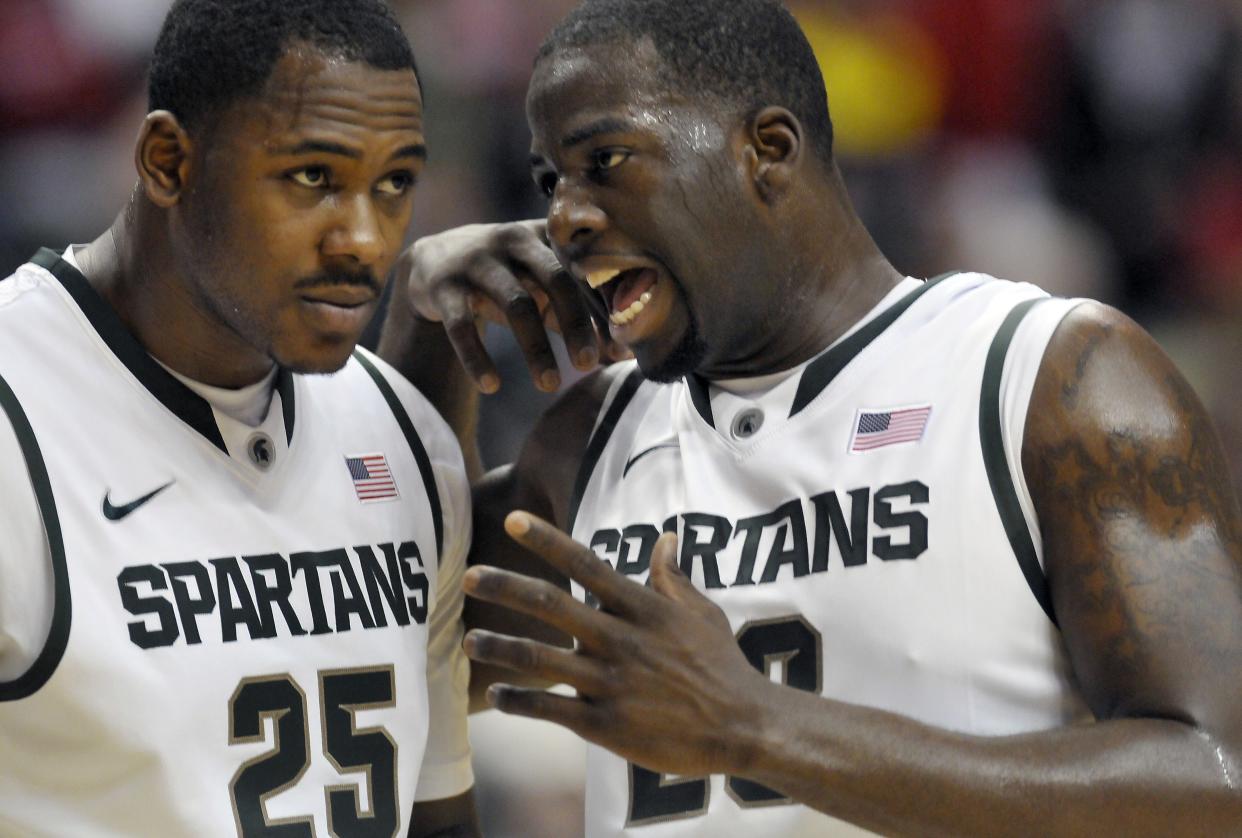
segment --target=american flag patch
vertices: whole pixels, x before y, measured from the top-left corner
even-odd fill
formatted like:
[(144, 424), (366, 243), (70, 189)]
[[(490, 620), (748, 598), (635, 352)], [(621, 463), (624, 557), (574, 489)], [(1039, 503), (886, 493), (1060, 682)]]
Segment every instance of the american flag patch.
[(345, 461), (359, 501), (366, 503), (398, 498), (399, 494), (393, 476), (383, 453), (346, 456)]
[(860, 409), (849, 448), (850, 453), (861, 453), (885, 446), (919, 441), (923, 436), (931, 410), (931, 405), (876, 411)]

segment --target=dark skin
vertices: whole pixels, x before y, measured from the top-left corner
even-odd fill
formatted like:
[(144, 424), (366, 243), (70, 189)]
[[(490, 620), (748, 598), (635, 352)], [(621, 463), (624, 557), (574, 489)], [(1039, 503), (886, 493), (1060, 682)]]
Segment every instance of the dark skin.
[[(388, 71), (323, 55), (312, 48), (294, 47), (285, 52), (259, 95), (227, 106), (201, 129), (191, 132), (167, 111), (155, 111), (145, 119), (135, 153), (140, 181), (130, 202), (107, 233), (76, 254), (85, 275), (154, 358), (190, 378), (219, 387), (238, 388), (259, 381), (278, 364), (304, 372), (332, 372), (344, 365), (373, 314), (411, 218), (415, 180), (425, 160), (421, 97), (413, 70)], [(479, 835), (472, 790), (456, 797), (416, 803), (410, 837)]]
[[(564, 533), (574, 475), (607, 386), (601, 376), (590, 377), (566, 394), (536, 428), (516, 465), (487, 477), (476, 499), (475, 562), (466, 579), (467, 593), (489, 605), (473, 605), (466, 650), (479, 664), (472, 690), (510, 669), (485, 695), (501, 711), (555, 722), (651, 770), (687, 775), (728, 773), (752, 778), (819, 810), (883, 833), (965, 835), (1232, 834), (1242, 825), (1242, 706), (1235, 698), (1242, 668), (1242, 522), (1211, 422), (1183, 379), (1151, 339), (1127, 318), (1104, 306), (1084, 303), (1061, 322), (1042, 361), (1029, 407), (1021, 458), (1042, 531), (1046, 575), (1075, 677), (1097, 723), (1004, 737), (968, 736), (774, 684), (746, 662), (724, 613), (690, 585), (675, 563), (675, 536), (665, 535), (652, 558), (649, 586), (624, 578)], [(612, 330), (632, 347), (644, 369), (657, 363), (703, 297), (694, 235), (679, 235), (680, 250), (662, 252), (646, 223), (661, 184), (683, 171), (660, 152), (663, 126), (630, 119), (628, 132), (595, 134), (583, 150), (568, 141), (604, 116), (624, 120), (647, 106), (655, 88), (621, 53), (599, 48), (546, 59), (536, 70), (529, 99), (538, 174), (553, 174), (548, 230), (554, 251), (572, 273), (591, 252), (638, 252), (683, 286), (683, 298), (667, 297), (653, 318)], [(778, 108), (751, 117), (718, 116), (729, 142), (719, 152), (736, 175), (750, 224), (717, 230), (708, 247), (728, 251), (727, 231), (766, 254), (758, 294), (776, 296), (791, 266), (821, 266), (801, 274), (828, 310), (787, 305), (781, 332), (753, 333), (731, 304), (713, 309), (712, 344), (696, 371), (708, 377), (786, 369), (824, 346), (864, 310), (855, 300), (879, 300), (893, 276), (848, 207), (839, 179), (809, 155), (798, 120)], [(618, 147), (644, 165), (601, 177)], [(574, 599), (565, 591), (571, 578), (600, 598), (598, 611)], [(413, 281), (437, 285), (436, 265), (420, 264)], [(567, 682), (577, 696), (547, 693), (536, 685)], [(713, 217), (697, 204), (686, 225)]]

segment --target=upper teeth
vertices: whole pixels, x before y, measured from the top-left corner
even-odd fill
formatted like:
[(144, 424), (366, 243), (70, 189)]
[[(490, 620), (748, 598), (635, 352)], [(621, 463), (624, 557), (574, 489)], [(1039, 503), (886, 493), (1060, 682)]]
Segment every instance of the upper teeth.
[(630, 322), (638, 316), (650, 301), (652, 297), (651, 291), (644, 291), (641, 296), (625, 309), (611, 314), (609, 319), (616, 325), (624, 325)]
[(587, 283), (592, 289), (596, 289), (610, 281), (620, 274), (623, 271), (615, 269), (599, 269), (601, 270), (592, 271), (587, 274)]

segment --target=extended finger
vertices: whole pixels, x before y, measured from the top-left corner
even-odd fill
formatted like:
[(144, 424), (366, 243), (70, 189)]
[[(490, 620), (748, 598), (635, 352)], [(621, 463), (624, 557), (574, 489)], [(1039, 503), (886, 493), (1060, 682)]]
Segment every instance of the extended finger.
[[(483, 301), (473, 313), (498, 311), (508, 325), (526, 361), (537, 389), (551, 392), (559, 387), (560, 379), (556, 361), (544, 327), (539, 305), (512, 267), (498, 259), (487, 257), (472, 262), (466, 282)], [(489, 319), (497, 319), (493, 313)]]
[(510, 512), (505, 521), (506, 532), (519, 543), (539, 556), (548, 564), (595, 595), (607, 611), (622, 615), (633, 615), (650, 592), (643, 586), (626, 578), (615, 571), (589, 548), (577, 542), (550, 523), (532, 514), (522, 511)]
[(529, 291), (519, 284), (518, 290), (511, 293), (503, 302), (502, 307), (516, 342), (525, 359), (536, 387), (546, 392), (554, 392), (560, 385), (560, 375), (539, 307)]
[(652, 589), (678, 602), (696, 601), (703, 598), (702, 594), (695, 589), (688, 578), (682, 571), (678, 563), (678, 539), (675, 533), (664, 533), (658, 539), (652, 551), (650, 562), (650, 577)]
[(614, 617), (592, 608), (550, 582), (499, 568), (479, 565), (468, 570), (463, 579), (464, 591), (474, 598), (501, 605), (523, 614), (534, 617), (563, 632), (575, 636), (587, 649), (597, 649), (620, 630)]
[(480, 629), (474, 629), (465, 635), (464, 646), (467, 655), (474, 661), (503, 667), (528, 674), (549, 682), (566, 684), (586, 694), (594, 695), (599, 693), (606, 682), (601, 664), (597, 660), (575, 651), (531, 640), (499, 634)]
[(541, 690), (525, 688), (504, 684), (493, 684), (487, 691), (487, 698), (491, 705), (502, 712), (556, 723), (580, 735), (585, 731), (597, 727), (597, 716), (599, 712), (594, 706), (575, 696), (568, 696)]
[(500, 378), (496, 368), (481, 339), (468, 295), (459, 288), (439, 290), (435, 295), (437, 305), (441, 313), (444, 329), (462, 365), (481, 391), (485, 393), (495, 393), (499, 388)]

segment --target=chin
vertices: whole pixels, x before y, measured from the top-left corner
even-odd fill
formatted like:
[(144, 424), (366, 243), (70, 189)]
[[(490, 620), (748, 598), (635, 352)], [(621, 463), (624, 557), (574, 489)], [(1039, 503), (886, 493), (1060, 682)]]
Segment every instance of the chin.
[(352, 354), (355, 345), (351, 344), (344, 351), (335, 349), (331, 351), (291, 353), (273, 353), (273, 358), (279, 366), (295, 373), (305, 374), (328, 375), (338, 372), (345, 366)]

